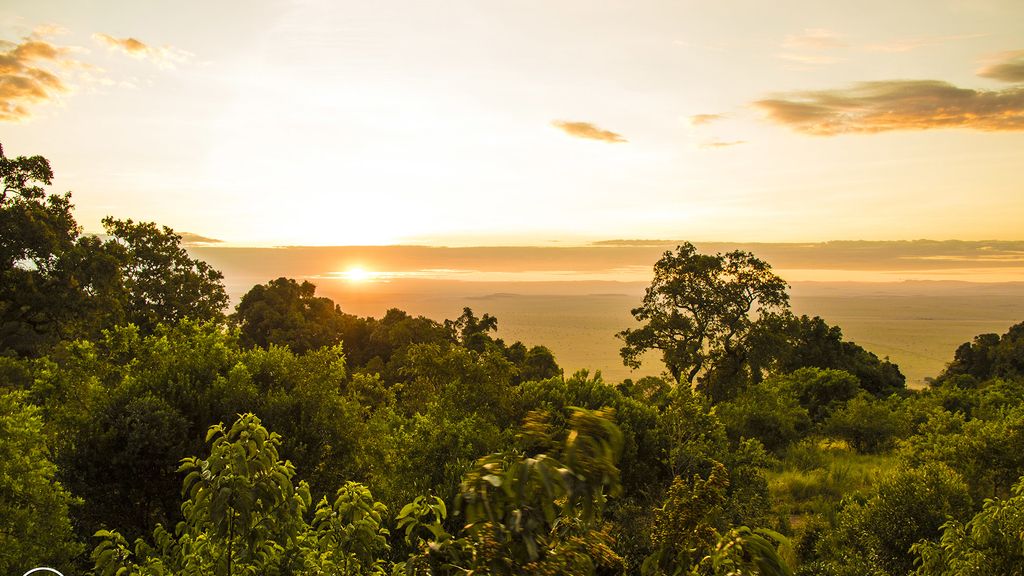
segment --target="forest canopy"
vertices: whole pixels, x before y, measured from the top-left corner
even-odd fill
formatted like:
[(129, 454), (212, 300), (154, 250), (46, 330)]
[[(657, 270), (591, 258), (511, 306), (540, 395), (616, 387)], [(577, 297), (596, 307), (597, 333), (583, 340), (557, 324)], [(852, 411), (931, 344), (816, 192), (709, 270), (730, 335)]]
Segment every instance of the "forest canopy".
[(107, 218), (105, 236), (85, 235), (73, 218), (70, 194), (47, 193), (54, 172), (41, 156), (9, 158), (0, 154), (0, 547), (0, 573), (23, 573), (36, 565), (105, 576), (281, 574), (506, 575), (530, 573), (574, 575), (920, 575), (1021, 573), (1024, 478), (1024, 323), (1001, 335), (984, 334), (950, 352), (950, 364), (924, 391), (908, 390), (898, 367), (850, 341), (822, 318), (792, 315), (785, 282), (751, 253), (701, 254), (689, 243), (664, 254), (631, 326), (621, 330), (624, 362), (636, 366), (644, 350), (661, 351), (666, 374), (608, 383), (597, 370), (565, 374), (548, 348), (498, 338), (499, 318), (466, 307), (458, 318), (437, 321), (393, 308), (379, 318), (350, 315), (306, 280), (281, 277), (253, 287), (230, 312), (220, 273), (186, 253), (178, 233), (155, 224)]

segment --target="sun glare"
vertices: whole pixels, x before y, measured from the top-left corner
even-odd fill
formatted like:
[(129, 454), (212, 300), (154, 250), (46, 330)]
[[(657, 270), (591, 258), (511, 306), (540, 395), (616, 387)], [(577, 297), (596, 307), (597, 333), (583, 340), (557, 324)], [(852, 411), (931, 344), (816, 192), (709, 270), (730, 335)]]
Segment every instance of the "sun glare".
[(370, 280), (374, 277), (373, 273), (359, 266), (354, 266), (343, 272), (342, 275), (345, 279), (351, 282), (365, 282)]

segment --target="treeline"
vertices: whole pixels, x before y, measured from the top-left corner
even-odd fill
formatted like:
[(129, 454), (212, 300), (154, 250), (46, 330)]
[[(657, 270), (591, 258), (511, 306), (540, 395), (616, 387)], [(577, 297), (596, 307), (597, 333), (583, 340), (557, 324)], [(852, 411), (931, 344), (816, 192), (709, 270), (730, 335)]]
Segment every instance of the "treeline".
[(664, 255), (641, 305), (633, 312), (639, 324), (622, 332), (624, 362), (634, 366), (648, 349), (661, 352), (668, 374), (612, 383), (586, 371), (564, 375), (549, 349), (496, 339), (497, 318), (465, 309), (459, 318), (438, 322), (393, 309), (379, 319), (348, 315), (310, 283), (281, 278), (252, 288), (229, 315), (219, 273), (189, 256), (171, 229), (106, 219), (107, 236), (85, 236), (73, 220), (69, 195), (47, 195), (52, 172), (44, 158), (5, 158), (0, 151), (0, 256), (0, 573), (22, 573), (37, 564), (104, 576), (215, 574), (755, 574), (858, 575), (1019, 574), (1024, 563), (1024, 451), (1024, 324), (965, 343), (927, 391), (909, 392), (897, 367), (847, 340), (823, 319), (791, 315), (785, 283), (751, 253), (700, 254), (688, 244)]

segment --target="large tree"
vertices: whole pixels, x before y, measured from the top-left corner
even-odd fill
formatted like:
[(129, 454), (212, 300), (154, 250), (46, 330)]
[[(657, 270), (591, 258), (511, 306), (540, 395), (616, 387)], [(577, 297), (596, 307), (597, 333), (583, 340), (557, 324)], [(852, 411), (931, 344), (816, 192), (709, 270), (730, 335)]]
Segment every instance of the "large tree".
[(622, 331), (617, 335), (625, 342), (621, 354), (626, 365), (638, 369), (643, 354), (651, 349), (660, 351), (665, 364), (675, 381), (709, 389), (720, 389), (724, 384), (737, 382), (749, 368), (750, 338), (774, 318), (788, 313), (787, 283), (773, 273), (769, 265), (748, 252), (738, 251), (712, 255), (700, 254), (691, 243), (683, 243), (674, 251), (666, 251), (654, 267), (654, 277), (645, 294), (642, 305), (632, 310), (632, 315), (643, 325)]
[(150, 333), (159, 321), (174, 321), (187, 316), (199, 320), (220, 320), (227, 301), (219, 273), (203, 262), (190, 258), (180, 243), (182, 238), (166, 227), (158, 228), (155, 224), (104, 219), (107, 238), (83, 234), (72, 214), (71, 194), (48, 194), (44, 187), (52, 183), (53, 172), (48, 161), (42, 156), (7, 158), (0, 147), (0, 339), (0, 351), (29, 357), (43, 354), (57, 342), (81, 337), (94, 338), (105, 328), (130, 322)]
[[(49, 162), (41, 156), (7, 158), (0, 147), (0, 178), (3, 189), (0, 195), (0, 351), (11, 351), (23, 355), (32, 355), (76, 329), (82, 329), (86, 318), (92, 316), (83, 297), (85, 290), (95, 287), (90, 275), (96, 267), (81, 266), (85, 252), (94, 253), (98, 242), (80, 242), (78, 226), (73, 217), (70, 194), (46, 194), (44, 186), (51, 184), (53, 175)], [(93, 290), (97, 301), (103, 291)]]
[(182, 237), (176, 234), (171, 228), (150, 222), (136, 222), (107, 217), (102, 222), (110, 238), (105, 244), (106, 251), (116, 259), (122, 289), (120, 297), (127, 321), (135, 324), (148, 334), (161, 322), (172, 323), (188, 318), (204, 321), (210, 320), (219, 321), (224, 318), (223, 312), (229, 301), (221, 282), (223, 275), (203, 261), (191, 258), (181, 244)]

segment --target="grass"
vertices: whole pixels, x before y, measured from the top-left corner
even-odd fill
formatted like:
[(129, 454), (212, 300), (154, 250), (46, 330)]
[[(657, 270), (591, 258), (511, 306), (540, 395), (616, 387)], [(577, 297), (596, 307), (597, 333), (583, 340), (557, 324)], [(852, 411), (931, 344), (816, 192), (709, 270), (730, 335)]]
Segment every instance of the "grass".
[(813, 515), (830, 515), (843, 497), (858, 492), (869, 491), (883, 474), (892, 467), (893, 459), (892, 455), (859, 455), (842, 442), (805, 440), (791, 448), (781, 461), (779, 467), (767, 476), (775, 515), (787, 517), (792, 528), (799, 528)]

